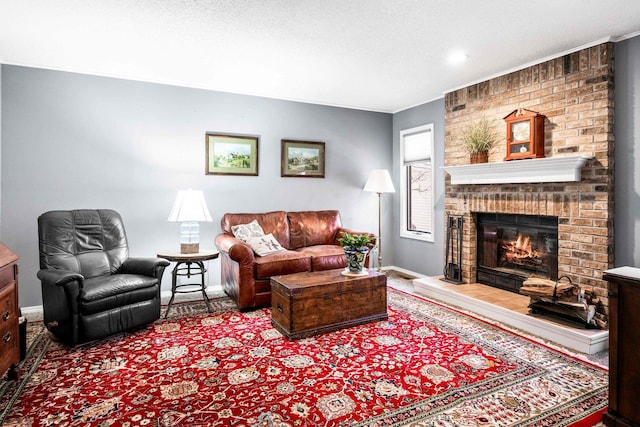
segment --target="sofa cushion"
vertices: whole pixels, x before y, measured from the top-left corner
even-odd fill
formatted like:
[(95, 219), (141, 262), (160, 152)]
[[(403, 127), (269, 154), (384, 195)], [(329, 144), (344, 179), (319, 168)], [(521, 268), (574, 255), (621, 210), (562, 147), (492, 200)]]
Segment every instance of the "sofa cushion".
[(258, 256), (264, 256), (270, 254), (285, 251), (287, 250), (281, 246), (271, 233), (262, 236), (250, 237), (247, 242), (254, 251)]
[(234, 236), (238, 239), (244, 242), (249, 242), (250, 239), (254, 237), (260, 237), (265, 235), (263, 230), (257, 221), (258, 220), (254, 220), (247, 224), (240, 224), (232, 226), (231, 229)]
[(344, 250), (341, 246), (331, 245), (316, 245), (297, 249), (296, 251), (311, 257), (311, 265), (312, 271), (318, 271), (345, 268), (347, 264)]
[(228, 213), (224, 214), (221, 220), (221, 227), (222, 231), (233, 235), (232, 226), (243, 224), (247, 224), (254, 220), (258, 222), (265, 234), (271, 233), (283, 247), (289, 249), (289, 225), (286, 212), (282, 211), (275, 211), (266, 213)]
[(308, 255), (294, 251), (284, 251), (275, 253), (260, 257), (255, 257), (256, 279), (267, 279), (273, 276), (290, 274), (300, 272), (311, 271), (311, 259)]
[(289, 212), (287, 215), (289, 220), (290, 244), (289, 249), (296, 249), (309, 246), (318, 245), (329, 245), (334, 244), (335, 236), (337, 232), (342, 226), (339, 211), (335, 210), (326, 210), (324, 211), (311, 211)]

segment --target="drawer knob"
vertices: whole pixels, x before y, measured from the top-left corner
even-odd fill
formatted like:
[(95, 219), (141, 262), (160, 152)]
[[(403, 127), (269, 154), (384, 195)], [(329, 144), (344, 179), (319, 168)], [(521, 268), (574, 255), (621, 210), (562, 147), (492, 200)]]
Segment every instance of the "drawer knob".
[(2, 317), (3, 321), (7, 321), (9, 318), (11, 314), (10, 310), (7, 310), (3, 315)]
[(10, 332), (8, 333), (3, 337), (3, 341), (4, 343), (8, 343), (11, 339), (11, 334)]
[(283, 313), (283, 308), (281, 304), (279, 303), (277, 303), (277, 307), (276, 307), (279, 312), (282, 313)]

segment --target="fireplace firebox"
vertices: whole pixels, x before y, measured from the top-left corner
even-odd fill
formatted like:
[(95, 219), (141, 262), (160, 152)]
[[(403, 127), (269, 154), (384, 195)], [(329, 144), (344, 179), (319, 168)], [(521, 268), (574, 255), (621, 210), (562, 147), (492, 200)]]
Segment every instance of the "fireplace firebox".
[(507, 290), (517, 293), (525, 280), (531, 277), (558, 280), (558, 218), (549, 216), (491, 213), (477, 213), (477, 282)]

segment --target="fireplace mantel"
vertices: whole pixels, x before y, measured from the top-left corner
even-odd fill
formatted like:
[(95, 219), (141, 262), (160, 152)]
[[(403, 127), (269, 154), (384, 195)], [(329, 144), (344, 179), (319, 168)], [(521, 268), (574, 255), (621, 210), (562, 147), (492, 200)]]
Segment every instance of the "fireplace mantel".
[(581, 167), (593, 157), (581, 155), (577, 156), (570, 156), (520, 160), (491, 163), (448, 166), (442, 168), (451, 175), (451, 185), (470, 184), (498, 184), (521, 183), (564, 182), (579, 182), (581, 178)]

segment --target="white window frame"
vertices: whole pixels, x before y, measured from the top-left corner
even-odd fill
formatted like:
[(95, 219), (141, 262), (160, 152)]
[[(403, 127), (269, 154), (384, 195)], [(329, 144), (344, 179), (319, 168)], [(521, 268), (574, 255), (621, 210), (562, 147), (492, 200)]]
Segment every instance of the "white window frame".
[[(400, 131), (400, 172), (401, 214), (400, 237), (430, 242), (434, 242), (434, 186), (435, 182), (434, 159), (434, 136), (433, 138), (434, 127), (433, 123), (411, 128)], [(407, 225), (408, 213), (408, 191), (410, 191), (407, 184), (407, 169), (409, 165), (405, 159), (405, 145), (407, 137), (414, 136), (423, 132), (428, 135), (426, 151), (420, 157), (428, 156), (428, 160), (431, 164), (431, 184), (430, 201), (429, 205), (431, 209), (430, 217), (431, 221), (430, 231), (421, 231), (409, 230)]]

